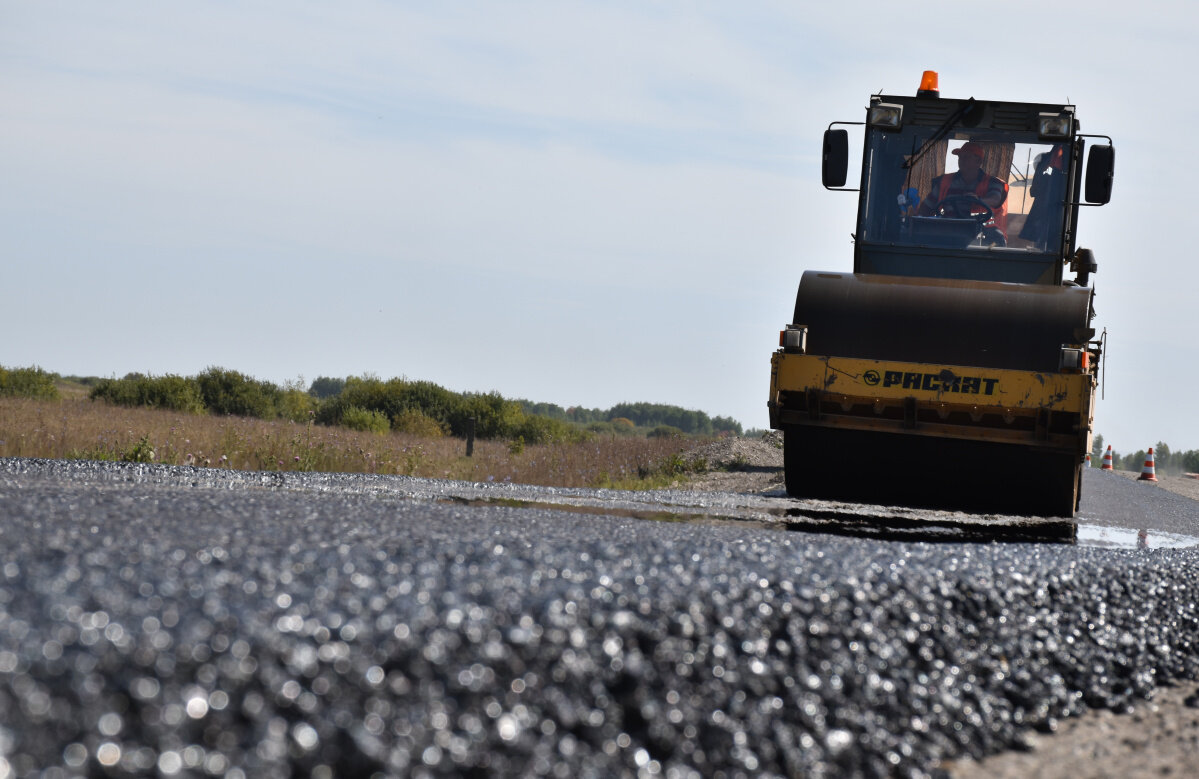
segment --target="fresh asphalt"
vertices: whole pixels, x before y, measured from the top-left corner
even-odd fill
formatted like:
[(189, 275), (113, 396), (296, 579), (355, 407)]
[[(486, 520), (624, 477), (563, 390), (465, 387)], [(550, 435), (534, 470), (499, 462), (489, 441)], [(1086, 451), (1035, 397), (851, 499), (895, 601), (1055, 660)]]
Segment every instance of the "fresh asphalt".
[[(941, 758), (995, 753), (1090, 707), (1124, 710), (1159, 686), (1197, 677), (1199, 666), (1199, 552), (1186, 541), (1199, 533), (1199, 502), (1105, 473), (1087, 472), (1081, 516), (1085, 526), (1129, 535), (1133, 543), (1034, 543), (940, 532), (944, 528), (1003, 520), (791, 501), (783, 497), (664, 492), (647, 495), (331, 474), (258, 474), (145, 465), (0, 459), (0, 777), (137, 776), (754, 776), (926, 775)], [(871, 534), (872, 518), (930, 523), (937, 533)], [(847, 531), (845, 517), (869, 518)], [(842, 532), (819, 532), (823, 520)]]

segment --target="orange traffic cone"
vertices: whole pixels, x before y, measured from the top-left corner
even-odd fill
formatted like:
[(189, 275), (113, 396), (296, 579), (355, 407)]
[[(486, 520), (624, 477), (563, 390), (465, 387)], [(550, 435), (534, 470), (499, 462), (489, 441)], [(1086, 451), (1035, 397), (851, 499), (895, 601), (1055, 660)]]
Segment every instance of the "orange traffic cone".
[(1085, 467), (1090, 468), (1092, 467), (1092, 460), (1091, 455), (1088, 451), (1085, 456)]
[(1111, 445), (1109, 445), (1103, 456), (1102, 461), (1101, 470), (1110, 471), (1114, 470), (1112, 460), (1113, 458)]
[(1156, 482), (1153, 448), (1149, 447), (1141, 474), (1137, 479), (1143, 481), (1151, 481)]

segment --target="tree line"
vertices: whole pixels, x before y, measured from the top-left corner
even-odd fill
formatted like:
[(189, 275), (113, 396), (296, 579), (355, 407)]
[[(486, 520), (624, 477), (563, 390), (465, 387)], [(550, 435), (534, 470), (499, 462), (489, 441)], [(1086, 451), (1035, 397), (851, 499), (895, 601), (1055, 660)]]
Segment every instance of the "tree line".
[[(1153, 447), (1155, 472), (1168, 474), (1199, 473), (1199, 450), (1173, 451), (1166, 442), (1159, 441)], [(1113, 467), (1117, 469), (1140, 472), (1143, 468), (1148, 455), (1147, 450), (1138, 450), (1132, 453), (1121, 455), (1113, 449)], [(1093, 440), (1092, 453), (1092, 467), (1102, 467), (1102, 458), (1106, 450), (1102, 435), (1096, 434)]]
[(623, 402), (605, 410), (576, 407), (565, 408), (551, 403), (537, 403), (526, 400), (518, 400), (527, 413), (534, 414), (577, 424), (592, 425), (599, 423), (612, 423), (618, 420), (627, 420), (637, 427), (649, 428), (668, 427), (674, 428), (688, 435), (707, 436), (742, 433), (742, 425), (730, 417), (710, 416), (704, 412), (665, 404)]
[[(739, 434), (742, 426), (734, 420), (663, 404), (624, 403), (607, 410), (564, 408), (554, 404), (508, 399), (497, 393), (457, 393), (430, 382), (395, 378), (384, 380), (371, 376), (339, 378), (319, 376), (305, 389), (300, 382), (279, 386), (226, 368), (212, 367), (195, 376), (128, 374), (121, 378), (66, 377), (89, 388), (89, 398), (117, 405), (167, 409), (187, 413), (243, 416), (264, 419), (285, 419), (380, 432), (392, 430), (428, 436), (445, 435), (511, 439), (531, 443), (580, 440), (597, 434), (653, 436)], [(0, 394), (51, 399), (59, 397), (55, 383), (61, 377), (38, 368), (0, 370)]]

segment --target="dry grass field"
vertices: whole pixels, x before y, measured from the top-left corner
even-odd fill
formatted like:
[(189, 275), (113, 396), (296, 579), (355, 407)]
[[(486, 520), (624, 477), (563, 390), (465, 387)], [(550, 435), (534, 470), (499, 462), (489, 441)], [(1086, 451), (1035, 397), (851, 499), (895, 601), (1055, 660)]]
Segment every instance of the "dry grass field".
[(382, 434), (294, 422), (183, 414), (171, 411), (120, 407), (86, 399), (85, 394), (66, 392), (60, 401), (0, 397), (0, 457), (115, 460), (273, 471), (281, 470), (394, 474), (488, 482), (512, 482), (550, 486), (579, 487), (656, 488), (688, 473), (707, 470), (707, 463), (686, 454), (706, 441), (685, 438), (599, 437), (584, 442), (538, 445), (492, 440), (477, 440), (471, 457), (465, 457), (466, 441), (454, 437), (424, 438), (393, 432)]

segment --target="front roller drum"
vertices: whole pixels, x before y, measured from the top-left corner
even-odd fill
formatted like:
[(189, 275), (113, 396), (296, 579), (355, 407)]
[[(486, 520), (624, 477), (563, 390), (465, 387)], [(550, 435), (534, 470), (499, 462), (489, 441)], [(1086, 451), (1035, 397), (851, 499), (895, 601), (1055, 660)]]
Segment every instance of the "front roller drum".
[(1079, 505), (1081, 485), (1081, 459), (1072, 454), (1040, 450), (1027, 446), (790, 424), (784, 430), (785, 487), (791, 497), (1006, 514), (1073, 517)]

